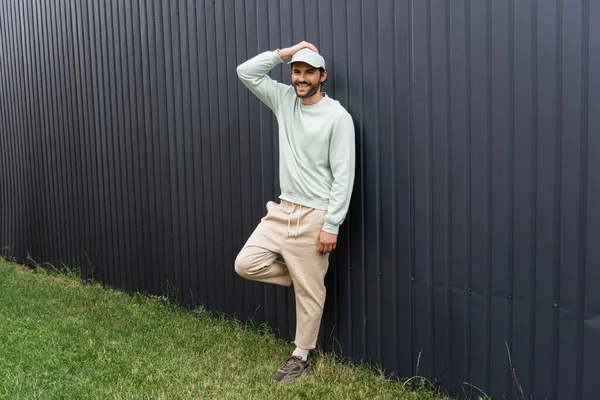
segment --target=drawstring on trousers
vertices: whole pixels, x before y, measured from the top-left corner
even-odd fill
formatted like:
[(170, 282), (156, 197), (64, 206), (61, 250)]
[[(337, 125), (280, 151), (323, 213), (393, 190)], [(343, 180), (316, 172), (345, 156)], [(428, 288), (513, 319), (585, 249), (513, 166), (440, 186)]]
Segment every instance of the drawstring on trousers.
[[(296, 204), (292, 202), (291, 204), (292, 204), (291, 210), (288, 216), (288, 237), (290, 236), (290, 232), (291, 222), (292, 216), (296, 207)], [(303, 206), (299, 205), (299, 209), (297, 215), (297, 223), (296, 230), (294, 235), (295, 239), (297, 239), (299, 226), (301, 213), (302, 211), (302, 207)]]

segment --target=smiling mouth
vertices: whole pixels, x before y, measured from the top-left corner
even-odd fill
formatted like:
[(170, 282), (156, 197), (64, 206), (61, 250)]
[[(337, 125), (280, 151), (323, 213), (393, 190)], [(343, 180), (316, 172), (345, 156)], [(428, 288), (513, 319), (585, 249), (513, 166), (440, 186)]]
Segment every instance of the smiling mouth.
[(309, 88), (309, 85), (304, 83), (300, 83), (296, 84), (297, 88), (301, 89), (305, 89)]

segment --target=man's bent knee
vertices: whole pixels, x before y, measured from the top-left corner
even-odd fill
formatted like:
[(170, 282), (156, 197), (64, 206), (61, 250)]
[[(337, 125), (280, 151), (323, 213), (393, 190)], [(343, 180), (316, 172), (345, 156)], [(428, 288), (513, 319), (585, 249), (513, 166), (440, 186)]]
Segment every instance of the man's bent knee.
[(240, 252), (236, 258), (234, 265), (235, 265), (235, 272), (240, 276), (244, 278), (248, 278), (248, 269), (251, 268), (251, 265), (243, 254), (243, 252)]

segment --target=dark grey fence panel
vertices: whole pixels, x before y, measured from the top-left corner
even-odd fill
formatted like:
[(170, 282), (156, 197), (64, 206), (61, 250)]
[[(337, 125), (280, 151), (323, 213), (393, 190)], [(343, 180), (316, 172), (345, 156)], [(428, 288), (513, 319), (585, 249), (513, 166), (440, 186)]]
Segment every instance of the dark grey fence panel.
[[(353, 114), (357, 135), (357, 174), (352, 204), (327, 276), (328, 297), (320, 339), (321, 345), (356, 360), (379, 364), (387, 371), (406, 377), (419, 374), (442, 379), (442, 387), (471, 394), (467, 381), (495, 396), (518, 397), (507, 351), (526, 396), (537, 398), (597, 398), (600, 355), (599, 286), (600, 190), (600, 3), (589, 0), (459, 0), (301, 1), (235, 0), (25, 1), (0, 1), (0, 242), (2, 254), (22, 262), (64, 264), (113, 287), (170, 296), (191, 307), (201, 306), (272, 326), (284, 337), (292, 337), (295, 327), (293, 292), (245, 281), (234, 275), (233, 260), (265, 211), (264, 204), (278, 195), (277, 120), (237, 79), (234, 67), (257, 53), (307, 40), (318, 44), (331, 69), (324, 89)], [(273, 79), (290, 83), (287, 64), (273, 70)]]

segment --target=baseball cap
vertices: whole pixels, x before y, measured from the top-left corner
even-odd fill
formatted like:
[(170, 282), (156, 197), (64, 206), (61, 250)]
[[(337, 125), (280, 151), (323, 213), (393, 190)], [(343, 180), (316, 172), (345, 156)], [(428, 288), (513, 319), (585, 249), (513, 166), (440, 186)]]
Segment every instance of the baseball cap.
[(316, 68), (321, 68), (326, 69), (325, 62), (324, 58), (319, 54), (308, 48), (303, 48), (294, 54), (291, 60), (288, 64), (291, 64), (297, 62), (303, 62), (308, 64)]

